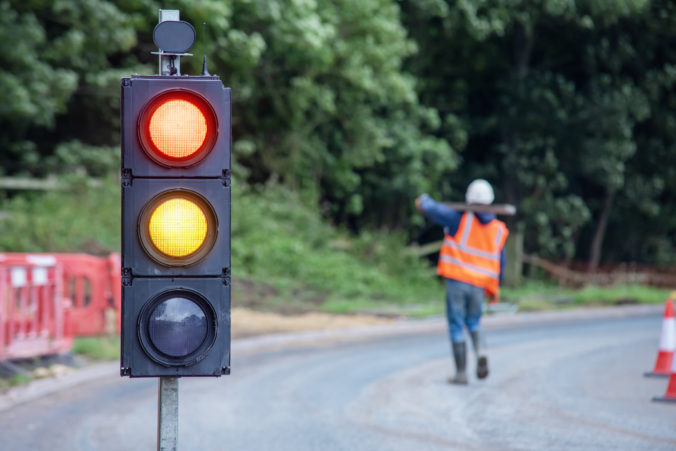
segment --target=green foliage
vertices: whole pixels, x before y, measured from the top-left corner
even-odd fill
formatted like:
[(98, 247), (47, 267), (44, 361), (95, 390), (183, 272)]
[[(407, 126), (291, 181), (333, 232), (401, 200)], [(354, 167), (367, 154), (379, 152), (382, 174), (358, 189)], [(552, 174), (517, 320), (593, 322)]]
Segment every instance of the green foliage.
[(22, 374), (18, 374), (9, 378), (4, 377), (0, 377), (0, 390), (5, 390), (17, 386), (24, 385), (28, 384), (32, 380), (29, 376)]
[[(235, 93), (234, 149), (236, 158), (247, 170), (239, 173), (255, 184), (274, 179), (318, 197), (326, 207), (324, 213), (341, 222), (351, 220), (353, 224), (380, 223), (390, 226), (408, 222), (411, 194), (425, 189), (457, 164), (455, 154), (445, 142), (425, 133), (438, 127), (439, 121), (434, 111), (423, 108), (417, 102), (413, 78), (401, 70), (402, 61), (414, 51), (415, 47), (400, 24), (398, 7), (390, 0), (355, 0), (337, 3), (323, 0), (293, 2), (274, 0), (263, 2), (237, 1), (221, 11), (228, 21), (211, 23), (208, 10), (186, 2), (182, 12), (195, 22), (207, 21), (208, 38), (200, 45), (218, 72), (226, 73)], [(436, 161), (436, 170), (426, 175), (420, 170), (424, 161)]]
[[(326, 205), (322, 213), (357, 227), (367, 224), (387, 226), (407, 226), (410, 220), (412, 194), (426, 190), (458, 165), (456, 153), (447, 142), (433, 135), (441, 123), (434, 110), (422, 107), (416, 98), (414, 77), (401, 70), (403, 60), (416, 50), (400, 22), (398, 5), (391, 0), (354, 0), (336, 3), (326, 0), (294, 1), (178, 1), (171, 5), (196, 26), (199, 38), (193, 53), (208, 56), (211, 72), (220, 74), (233, 89), (235, 174), (257, 184), (278, 179)], [(118, 143), (119, 77), (135, 72), (152, 73), (152, 55), (151, 30), (155, 23), (158, 4), (151, 0), (20, 2), (3, 0), (0, 39), (4, 44), (0, 88), (5, 87), (11, 101), (2, 103), (8, 111), (0, 111), (0, 145), (9, 150), (0, 161), (6, 174), (47, 175), (53, 169), (52, 158), (93, 174), (100, 171), (95, 148), (106, 162), (110, 146)], [(201, 58), (183, 60), (183, 73), (199, 73)], [(422, 166), (434, 161), (434, 170), (422, 172)]]
[(76, 337), (73, 344), (72, 353), (85, 356), (91, 359), (98, 360), (116, 360), (120, 358), (120, 339), (119, 334), (115, 336), (85, 337)]
[(335, 311), (338, 304), (351, 306), (368, 301), (378, 304), (401, 303), (416, 300), (422, 302), (437, 301), (444, 289), (436, 282), (432, 271), (425, 265), (404, 251), (401, 236), (385, 232), (363, 234), (356, 239), (321, 222), (315, 207), (304, 205), (295, 193), (279, 186), (270, 185), (261, 193), (234, 191), (232, 235), (232, 261), (233, 273), (241, 277), (257, 279), (282, 288), (290, 282), (295, 288), (308, 289), (321, 293), (331, 302), (325, 307)]
[[(271, 184), (261, 188), (244, 187), (236, 184), (233, 191), (232, 262), (235, 290), (257, 281), (272, 289), (254, 303), (257, 308), (282, 310), (317, 308), (333, 313), (347, 313), (369, 311), (417, 316), (443, 313), (443, 284), (438, 281), (433, 270), (406, 251), (402, 234), (371, 230), (356, 237), (322, 222), (315, 203), (305, 203), (297, 193), (282, 186)], [(102, 253), (119, 250), (119, 179), (111, 176), (98, 186), (92, 186), (80, 178), (71, 179), (69, 190), (17, 196), (0, 206), (9, 215), (0, 221), (0, 251), (79, 251)], [(525, 310), (552, 308), (561, 305), (611, 304), (617, 301), (662, 302), (669, 293), (665, 290), (634, 286), (605, 288), (587, 287), (579, 291), (565, 289), (549, 284), (531, 282), (519, 289), (503, 289), (503, 299), (519, 304)], [(116, 359), (120, 340), (111, 337), (98, 339), (79, 338), (75, 344), (74, 352), (102, 359)]]
[(44, 164), (62, 144), (77, 141), (85, 142), (90, 146), (109, 146), (118, 142), (119, 80), (122, 71), (113, 69), (111, 60), (128, 51), (136, 44), (136, 31), (131, 20), (134, 14), (125, 14), (112, 3), (102, 0), (86, 0), (75, 2), (60, 0), (52, 2), (34, 1), (27, 2), (1, 0), (0, 5), (0, 88), (4, 98), (0, 105), (0, 145), (4, 149), (0, 160), (2, 173), (44, 175), (49, 166)]
[[(508, 224), (525, 232), (526, 251), (557, 259), (626, 260), (674, 264), (676, 256), (676, 158), (676, 50), (676, 6), (671, 2), (640, 0), (350, 0), (339, 2), (324, 0), (178, 0), (165, 7), (181, 9), (181, 17), (193, 23), (199, 36), (193, 57), (182, 60), (182, 73), (199, 74), (202, 54), (209, 57), (209, 68), (233, 88), (233, 176), (259, 190), (279, 184), (290, 189), (316, 214), (376, 242), (386, 235), (404, 242), (419, 232), (424, 220), (412, 212), (412, 200), (423, 191), (448, 200), (460, 199), (469, 180), (484, 177), (496, 186), (497, 200), (516, 204), (520, 215)], [(152, 33), (160, 4), (153, 0), (0, 0), (0, 175), (90, 177), (102, 178), (119, 165), (119, 79), (133, 73), (152, 74), (156, 66)], [(10, 193), (2, 204), (12, 215), (0, 223), (0, 247), (14, 250), (87, 248), (87, 221), (95, 226), (94, 248), (117, 249), (117, 206), (96, 201), (110, 181), (97, 188), (74, 182), (70, 204), (58, 194)], [(294, 258), (279, 250), (276, 263)], [(351, 238), (354, 248), (367, 238)]]
[(669, 296), (669, 290), (646, 286), (636, 285), (598, 286), (589, 285), (578, 289), (566, 288), (547, 282), (532, 280), (518, 288), (502, 288), (501, 297), (503, 301), (518, 304), (520, 311), (548, 310), (560, 308), (567, 308), (583, 306), (592, 306), (615, 305), (639, 303), (663, 303)]
[(120, 243), (120, 191), (118, 178), (109, 176), (96, 183), (78, 176), (63, 178), (63, 183), (67, 186), (67, 190), (42, 193), (28, 193), (15, 196), (0, 204), (0, 208), (7, 217), (0, 219), (0, 251), (26, 252), (71, 251), (79, 250), (96, 254), (119, 251)]
[(506, 0), (452, 1), (402, 1), (404, 23), (421, 50), (408, 61), (407, 66), (420, 80), (418, 93), (424, 105), (436, 109), (441, 117), (459, 118), (450, 127), (442, 126), (443, 135), (450, 140), (451, 128), (464, 130), (467, 136), (460, 176), (446, 181), (437, 190), (444, 196), (458, 195), (472, 178), (484, 177), (498, 186), (498, 199), (516, 204), (521, 214), (509, 224), (525, 231), (527, 251), (559, 259), (586, 258), (597, 263), (602, 254), (611, 260), (675, 261), (667, 249), (674, 249), (676, 230), (673, 223), (674, 199), (671, 195), (676, 140), (672, 109), (674, 102), (673, 80), (676, 55), (669, 43), (675, 38), (675, 6), (668, 2), (609, 0), (514, 1)]
[[(372, 302), (371, 306), (404, 303), (413, 300), (421, 303), (438, 302), (443, 290), (430, 269), (405, 251), (403, 235), (385, 231), (364, 233), (359, 237), (353, 237), (330, 226), (321, 219), (315, 203), (304, 203), (296, 192), (275, 184), (258, 189), (247, 188), (235, 184), (232, 206), (232, 269), (235, 280), (249, 279), (273, 286), (285, 304), (294, 303), (294, 297), (315, 298), (319, 300), (312, 308), (327, 302), (339, 302), (354, 310), (357, 302)], [(120, 190), (118, 177), (106, 177), (101, 184), (93, 185), (85, 179), (74, 177), (62, 181), (70, 187), (63, 191), (23, 194), (0, 204), (0, 209), (7, 213), (0, 221), (0, 251), (81, 251), (99, 254), (120, 250)]]

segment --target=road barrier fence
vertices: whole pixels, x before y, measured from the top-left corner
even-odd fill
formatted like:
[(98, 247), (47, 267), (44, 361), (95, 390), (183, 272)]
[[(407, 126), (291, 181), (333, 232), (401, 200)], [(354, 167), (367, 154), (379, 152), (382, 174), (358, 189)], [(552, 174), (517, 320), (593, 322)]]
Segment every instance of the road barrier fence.
[(120, 332), (121, 307), (120, 258), (115, 252), (107, 257), (98, 257), (86, 254), (60, 254), (0, 253), (0, 361), (66, 353), (71, 350), (74, 336)]

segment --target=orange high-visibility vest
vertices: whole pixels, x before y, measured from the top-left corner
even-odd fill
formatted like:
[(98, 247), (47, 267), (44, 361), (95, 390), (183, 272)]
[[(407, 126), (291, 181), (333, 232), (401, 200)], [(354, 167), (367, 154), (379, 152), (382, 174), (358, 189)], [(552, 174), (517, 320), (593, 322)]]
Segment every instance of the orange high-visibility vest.
[(499, 295), (500, 260), (501, 252), (509, 233), (505, 224), (501, 221), (495, 219), (486, 224), (482, 224), (472, 212), (465, 212), (462, 216), (457, 232), (452, 236), (446, 232), (441, 249), (437, 271), (440, 276), (463, 282), (483, 288), (490, 294)]

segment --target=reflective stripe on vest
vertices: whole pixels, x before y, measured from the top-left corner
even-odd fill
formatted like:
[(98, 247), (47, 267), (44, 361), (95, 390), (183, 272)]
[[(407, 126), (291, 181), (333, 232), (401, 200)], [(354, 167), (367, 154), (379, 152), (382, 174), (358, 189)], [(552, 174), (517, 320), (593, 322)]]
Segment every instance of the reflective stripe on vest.
[(440, 259), (446, 262), (453, 263), (467, 268), (480, 273), (497, 280), (499, 279), (499, 274), (493, 271), (473, 265), (468, 263), (464, 263), (461, 261), (449, 256), (441, 256)]
[(506, 227), (501, 221), (494, 220), (486, 224), (481, 224), (472, 212), (466, 212), (461, 219), (458, 229), (453, 237), (447, 232), (441, 249), (437, 273), (442, 276), (481, 287), (492, 293), (497, 293), (499, 289), (500, 263), (500, 255), (508, 234)]
[[(464, 246), (455, 242), (451, 239), (445, 238), (444, 240), (444, 244), (450, 247), (456, 248), (464, 252), (481, 257), (492, 260), (499, 261), (500, 259), (499, 255), (481, 250), (472, 248), (468, 246)], [(501, 233), (498, 234), (501, 235)]]

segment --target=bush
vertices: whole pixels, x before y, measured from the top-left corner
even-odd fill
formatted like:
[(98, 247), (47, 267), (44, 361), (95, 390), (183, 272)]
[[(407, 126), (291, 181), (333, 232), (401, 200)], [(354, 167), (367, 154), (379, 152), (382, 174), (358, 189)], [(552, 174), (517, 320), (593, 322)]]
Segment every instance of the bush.
[[(368, 231), (357, 237), (336, 229), (323, 220), (315, 202), (307, 203), (296, 193), (278, 185), (255, 189), (235, 184), (232, 195), (232, 270), (234, 279), (246, 278), (272, 285), (278, 293), (277, 299), (264, 299), (263, 302), (294, 302), (293, 297), (303, 295), (321, 300), (313, 302), (334, 311), (374, 308), (390, 303), (422, 302), (439, 301), (442, 291), (430, 268), (405, 251), (403, 234), (381, 231)], [(118, 177), (110, 176), (93, 184), (82, 177), (63, 181), (69, 188), (65, 190), (37, 193), (22, 193), (6, 200), (0, 208), (8, 214), (0, 223), (0, 250), (26, 252), (83, 252), (102, 254), (120, 250), (120, 190)]]
[(279, 186), (269, 186), (262, 193), (235, 189), (233, 193), (232, 264), (234, 274), (260, 279), (273, 284), (285, 280), (327, 292), (334, 305), (367, 300), (399, 303), (420, 300), (427, 301), (438, 298), (441, 292), (432, 271), (415, 257), (406, 252), (403, 235), (385, 232), (366, 232), (356, 238), (321, 221), (318, 210), (304, 204), (298, 195)]
[(4, 201), (0, 206), (5, 215), (0, 221), (0, 250), (18, 252), (66, 252), (81, 251), (96, 254), (103, 254), (120, 249), (120, 190), (119, 179), (113, 175), (94, 181), (78, 177), (65, 178), (62, 183), (68, 189), (45, 192), (28, 192), (18, 194)]

